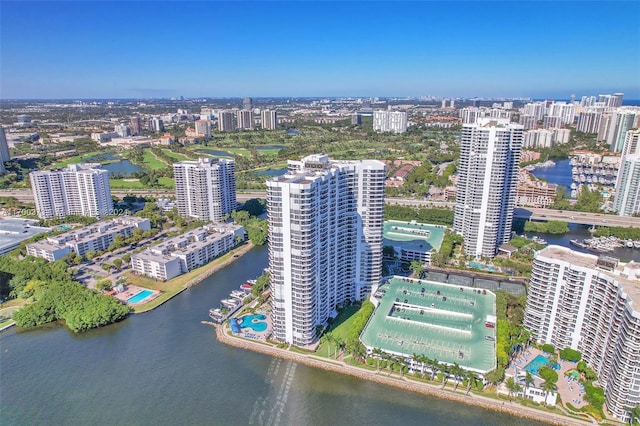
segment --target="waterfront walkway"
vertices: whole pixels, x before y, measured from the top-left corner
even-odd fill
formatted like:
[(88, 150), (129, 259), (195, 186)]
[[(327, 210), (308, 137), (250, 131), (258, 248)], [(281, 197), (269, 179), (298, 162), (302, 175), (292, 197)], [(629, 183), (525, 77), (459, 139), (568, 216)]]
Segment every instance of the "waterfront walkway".
[(422, 394), (450, 400), (491, 410), (507, 413), (515, 416), (532, 419), (555, 425), (574, 425), (597, 424), (595, 421), (581, 420), (522, 405), (515, 401), (510, 402), (483, 396), (471, 393), (467, 395), (465, 390), (455, 391), (448, 389), (442, 389), (441, 385), (418, 382), (406, 377), (401, 377), (396, 374), (390, 376), (379, 372), (356, 367), (339, 360), (324, 360), (313, 354), (302, 354), (279, 348), (272, 344), (253, 341), (231, 335), (227, 324), (219, 325), (206, 322), (215, 328), (218, 341), (225, 344), (277, 357), (291, 360), (309, 366), (352, 376)]

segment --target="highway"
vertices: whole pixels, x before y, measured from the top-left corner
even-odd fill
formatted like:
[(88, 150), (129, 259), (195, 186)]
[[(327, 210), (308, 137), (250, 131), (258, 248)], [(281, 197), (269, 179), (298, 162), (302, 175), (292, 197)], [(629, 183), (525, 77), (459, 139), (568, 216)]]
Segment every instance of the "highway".
[[(587, 213), (527, 207), (517, 207), (514, 211), (514, 217), (539, 221), (546, 221), (553, 220), (586, 225), (605, 226), (640, 227), (640, 217), (625, 217), (593, 213)], [(386, 197), (385, 203), (393, 205), (401, 205), (413, 207), (453, 208), (456, 202), (448, 202), (402, 198), (396, 198)], [(126, 195), (162, 197), (175, 196), (174, 191), (160, 190), (123, 190), (113, 189), (112, 194), (117, 197), (121, 198)], [(22, 189), (20, 190), (0, 190), (0, 196), (8, 196), (17, 198), (21, 202), (34, 203), (33, 195), (31, 189)], [(242, 202), (254, 198), (265, 198), (265, 191), (253, 191), (245, 193), (237, 193), (237, 201)]]

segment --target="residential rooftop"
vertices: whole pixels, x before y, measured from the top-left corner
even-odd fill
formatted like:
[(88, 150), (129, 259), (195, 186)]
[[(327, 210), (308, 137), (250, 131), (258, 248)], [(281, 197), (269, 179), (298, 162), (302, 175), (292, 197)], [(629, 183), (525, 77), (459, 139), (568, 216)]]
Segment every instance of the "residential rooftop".
[(423, 251), (427, 252), (433, 249), (439, 251), (443, 241), (446, 227), (439, 225), (425, 224), (414, 221), (409, 222), (390, 220), (384, 222), (383, 235), (384, 240), (383, 244), (386, 245), (400, 246), (408, 250), (415, 251)]
[[(634, 303), (634, 308), (640, 312), (640, 263), (636, 262), (623, 263), (618, 261), (618, 259), (607, 256), (599, 256), (577, 252), (565, 247), (550, 245), (538, 252), (539, 255), (549, 258), (559, 260), (581, 267), (589, 268), (597, 271), (602, 274), (612, 277), (622, 286), (623, 290), (631, 299)], [(615, 262), (615, 267), (610, 270), (604, 269), (602, 265), (604, 260), (604, 263), (611, 262)]]
[(51, 228), (37, 226), (39, 222), (38, 220), (15, 218), (0, 218), (0, 254), (4, 254), (18, 247), (22, 242), (27, 240), (38, 234), (51, 231)]

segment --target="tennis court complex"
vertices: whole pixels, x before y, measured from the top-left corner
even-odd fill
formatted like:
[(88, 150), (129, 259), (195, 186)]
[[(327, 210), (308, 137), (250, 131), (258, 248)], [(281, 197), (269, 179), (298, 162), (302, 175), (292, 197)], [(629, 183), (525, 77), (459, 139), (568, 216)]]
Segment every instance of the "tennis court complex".
[(458, 363), (461, 367), (483, 373), (495, 368), (496, 364), (495, 337), (496, 339), (495, 294), (487, 290), (401, 277), (394, 277), (379, 288), (379, 292), (384, 294), (361, 336), (361, 340), (368, 349), (379, 348), (386, 352), (410, 358), (415, 353), (450, 364)]

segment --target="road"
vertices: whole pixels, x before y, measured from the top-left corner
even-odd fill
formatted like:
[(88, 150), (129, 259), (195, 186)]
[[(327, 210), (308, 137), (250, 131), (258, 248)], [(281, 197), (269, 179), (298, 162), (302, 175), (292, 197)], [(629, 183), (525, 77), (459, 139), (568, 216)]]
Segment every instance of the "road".
[[(640, 217), (624, 217), (594, 213), (587, 213), (527, 207), (517, 207), (514, 212), (514, 217), (540, 221), (554, 220), (578, 224), (602, 226), (640, 227)], [(456, 202), (449, 202), (387, 197), (385, 203), (393, 205), (402, 205), (415, 207), (453, 208)], [(126, 195), (163, 197), (174, 196), (175, 191), (159, 190), (113, 190), (112, 195), (121, 198)], [(33, 202), (33, 195), (30, 189), (20, 190), (0, 190), (0, 196), (9, 196), (17, 198), (21, 202)], [(265, 198), (265, 191), (253, 191), (245, 193), (237, 193), (237, 201), (242, 202), (254, 198)]]

